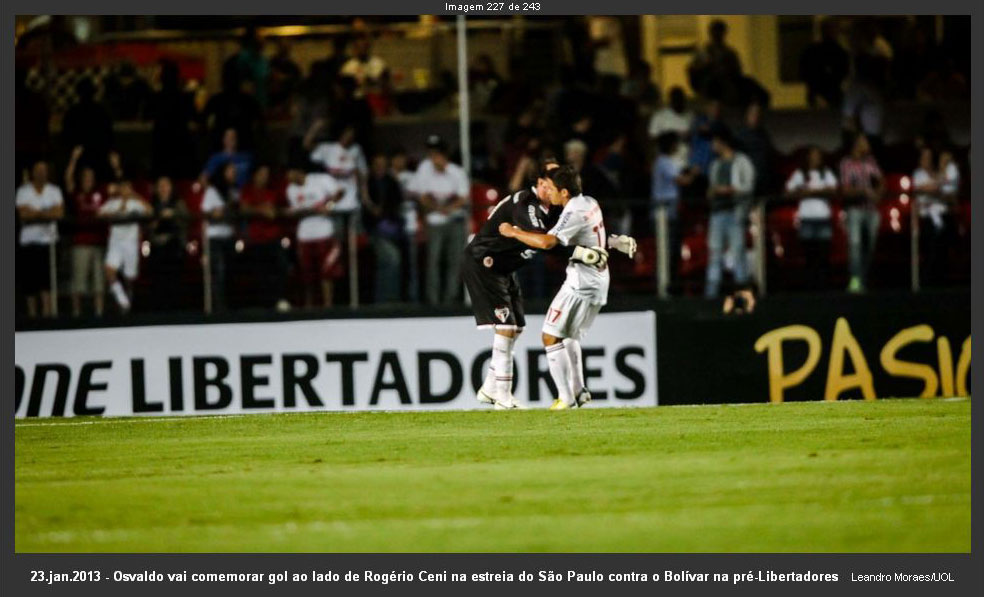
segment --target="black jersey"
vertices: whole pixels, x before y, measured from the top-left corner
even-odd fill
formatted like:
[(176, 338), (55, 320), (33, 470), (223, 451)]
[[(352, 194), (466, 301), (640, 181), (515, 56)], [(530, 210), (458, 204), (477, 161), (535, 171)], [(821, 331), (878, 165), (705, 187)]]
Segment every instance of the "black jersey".
[(496, 205), (488, 219), (466, 248), (466, 253), (492, 271), (505, 274), (514, 272), (527, 263), (534, 255), (536, 250), (515, 239), (507, 238), (500, 234), (499, 227), (501, 223), (509, 223), (529, 232), (547, 233), (557, 221), (560, 211), (555, 209), (545, 209), (533, 189), (527, 188), (519, 191), (503, 199)]

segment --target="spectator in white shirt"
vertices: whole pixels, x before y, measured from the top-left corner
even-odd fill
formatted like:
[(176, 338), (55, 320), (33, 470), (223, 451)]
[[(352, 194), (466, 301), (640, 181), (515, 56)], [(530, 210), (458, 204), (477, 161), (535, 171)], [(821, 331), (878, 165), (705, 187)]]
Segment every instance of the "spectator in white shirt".
[(341, 245), (337, 238), (336, 227), (331, 214), (345, 191), (330, 174), (320, 173), (306, 174), (301, 167), (293, 165), (288, 172), (288, 185), (286, 191), (290, 213), (299, 218), (296, 233), (298, 259), (301, 277), (305, 292), (305, 307), (312, 308), (315, 303), (314, 299), (319, 290), (324, 308), (333, 305), (334, 281), (342, 276)]
[(50, 245), (57, 243), (58, 233), (56, 221), (64, 217), (64, 201), (60, 189), (49, 183), (48, 164), (43, 161), (38, 161), (32, 165), (30, 181), (20, 187), (17, 191), (15, 201), (17, 212), (22, 225), (19, 238), (20, 250), (17, 261), (17, 272), (22, 291), (26, 297), (28, 316), (35, 319), (38, 315), (38, 298), (42, 317), (51, 317), (54, 311), (50, 280)]
[(460, 286), (460, 267), (463, 250), (467, 240), (466, 220), (470, 185), (467, 175), (461, 167), (449, 161), (447, 147), (439, 136), (433, 135), (427, 140), (428, 158), (421, 162), (410, 184), (410, 191), (417, 196), (426, 221), (427, 243), (426, 301), (430, 304), (450, 304), (457, 299)]
[(140, 218), (152, 214), (153, 209), (147, 201), (136, 193), (130, 181), (125, 179), (111, 186), (110, 199), (99, 208), (99, 217), (111, 221), (105, 260), (105, 273), (110, 292), (123, 313), (129, 312), (132, 302), (122, 282), (121, 277), (131, 286), (138, 276), (140, 253)]
[[(693, 113), (687, 109), (685, 92), (680, 86), (674, 86), (669, 93), (669, 105), (665, 106), (654, 113), (650, 120), (648, 133), (651, 140), (655, 140), (665, 133), (674, 131), (681, 140), (688, 138), (693, 122)], [(680, 142), (672, 156), (681, 170), (686, 166), (688, 157), (688, 144)]]
[(352, 213), (360, 209), (366, 194), (366, 180), (368, 173), (367, 161), (361, 147), (356, 141), (356, 130), (352, 124), (344, 122), (335, 124), (331, 137), (335, 141), (328, 141), (315, 144), (314, 139), (325, 126), (327, 121), (320, 119), (313, 124), (304, 141), (305, 147), (312, 150), (310, 160), (321, 167), (336, 180), (344, 192), (341, 199), (334, 208), (335, 214)]
[(213, 176), (203, 198), (201, 208), (205, 223), (205, 234), (208, 245), (211, 306), (214, 312), (224, 311), (226, 307), (226, 288), (227, 268), (235, 250), (233, 226), (228, 221), (231, 213), (238, 208), (239, 193), (237, 185), (237, 168), (235, 163), (230, 161), (219, 167)]
[(805, 266), (804, 270), (806, 286), (815, 289), (823, 288), (828, 280), (830, 268), (830, 259), (832, 232), (830, 199), (837, 191), (838, 183), (834, 172), (824, 164), (823, 154), (818, 147), (813, 146), (809, 148), (804, 165), (793, 172), (786, 184), (786, 194), (791, 197), (800, 199), (796, 216), (800, 241), (804, 252)]
[(374, 86), (378, 85), (387, 69), (385, 61), (378, 56), (371, 54), (371, 41), (368, 35), (363, 35), (353, 40), (352, 56), (344, 63), (339, 72), (339, 76), (353, 78), (357, 84), (354, 97), (360, 98), (365, 96)]
[(929, 148), (923, 148), (920, 154), (919, 167), (913, 172), (912, 181), (920, 222), (919, 227), (920, 243), (924, 257), (924, 267), (920, 268), (922, 282), (926, 285), (938, 285), (944, 282), (947, 270), (947, 257), (953, 236), (953, 219), (951, 213), (959, 191), (960, 175), (951, 153), (947, 151), (941, 152), (938, 163), (935, 159), (934, 152)]

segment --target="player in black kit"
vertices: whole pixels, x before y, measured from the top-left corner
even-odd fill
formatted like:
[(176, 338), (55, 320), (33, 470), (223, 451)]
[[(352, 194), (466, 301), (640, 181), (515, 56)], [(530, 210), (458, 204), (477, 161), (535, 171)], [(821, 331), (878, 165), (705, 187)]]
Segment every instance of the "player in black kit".
[(494, 328), (492, 356), (488, 373), (477, 395), (479, 403), (494, 405), (496, 409), (509, 409), (520, 408), (512, 394), (513, 366), (513, 348), (516, 338), (525, 325), (522, 296), (515, 272), (534, 256), (536, 250), (516, 240), (502, 236), (499, 232), (500, 223), (508, 223), (531, 232), (546, 233), (556, 222), (560, 210), (552, 210), (543, 188), (547, 183), (546, 174), (558, 166), (557, 161), (547, 160), (541, 165), (535, 186), (518, 191), (500, 201), (493, 209), (488, 219), (466, 248), (462, 266), (462, 276), (470, 297), (479, 329)]

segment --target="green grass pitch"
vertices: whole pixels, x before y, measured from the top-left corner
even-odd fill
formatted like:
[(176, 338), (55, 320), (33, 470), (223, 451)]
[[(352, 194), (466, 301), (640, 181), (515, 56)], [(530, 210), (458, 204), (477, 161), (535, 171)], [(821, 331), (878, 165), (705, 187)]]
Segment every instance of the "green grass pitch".
[(969, 552), (971, 527), (970, 400), (882, 400), (873, 402), (803, 403), (567, 411), (296, 414), (154, 420), (18, 420), (15, 430), (15, 547), (18, 552), (460, 551), (845, 552)]

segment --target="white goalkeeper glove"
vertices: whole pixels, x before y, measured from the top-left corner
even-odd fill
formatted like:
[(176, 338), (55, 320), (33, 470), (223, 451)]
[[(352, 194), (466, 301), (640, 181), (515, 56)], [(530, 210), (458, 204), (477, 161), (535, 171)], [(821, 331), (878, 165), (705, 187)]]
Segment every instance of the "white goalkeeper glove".
[(633, 237), (626, 235), (611, 235), (608, 240), (608, 246), (627, 255), (631, 259), (633, 258), (635, 253), (637, 250), (637, 242)]
[(609, 255), (607, 251), (603, 248), (599, 246), (592, 247), (576, 246), (571, 259), (578, 262), (594, 267), (600, 270), (606, 267)]

